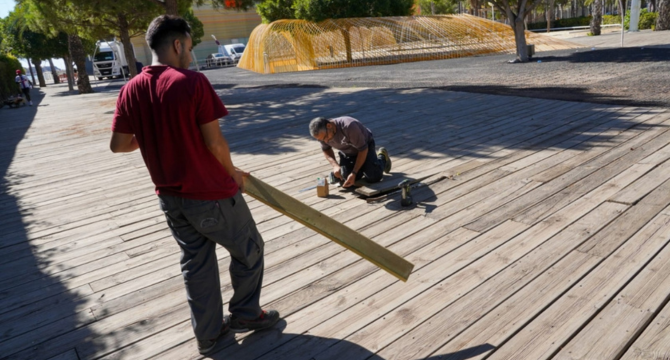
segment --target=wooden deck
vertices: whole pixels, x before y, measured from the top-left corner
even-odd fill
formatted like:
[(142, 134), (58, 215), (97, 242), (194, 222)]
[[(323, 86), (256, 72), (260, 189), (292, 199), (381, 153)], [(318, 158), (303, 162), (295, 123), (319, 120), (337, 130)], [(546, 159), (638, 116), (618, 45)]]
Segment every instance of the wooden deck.
[[(437, 359), (670, 359), (670, 112), (664, 109), (624, 107), (419, 89), (407, 90), (300, 88), (220, 88), (219, 92), (232, 114), (221, 122), (238, 166), (382, 244), (416, 264), (407, 284), (252, 199), (248, 201), (266, 243), (266, 269), (262, 299), (264, 306), (278, 309), (284, 317), (277, 329), (254, 334), (228, 335), (213, 358), (278, 360)], [(0, 200), (0, 249), (0, 357), (10, 359), (198, 359), (178, 261), (180, 253), (165, 224), (140, 154), (115, 155), (108, 151), (109, 128), (117, 92), (111, 91), (82, 96), (59, 96), (62, 87), (49, 87), (37, 107), (0, 111), (3, 182)], [(308, 137), (307, 123), (312, 117), (345, 115), (361, 119), (374, 133), (378, 146), (388, 147), (393, 160), (393, 172), (411, 175), (429, 170), (452, 177), (412, 193), (419, 204), (411, 209), (401, 208), (399, 196), (371, 205), (349, 192), (331, 191), (331, 199), (316, 198), (314, 191), (298, 192), (329, 171), (316, 143)], [(219, 250), (223, 298), (231, 297), (227, 251)]]

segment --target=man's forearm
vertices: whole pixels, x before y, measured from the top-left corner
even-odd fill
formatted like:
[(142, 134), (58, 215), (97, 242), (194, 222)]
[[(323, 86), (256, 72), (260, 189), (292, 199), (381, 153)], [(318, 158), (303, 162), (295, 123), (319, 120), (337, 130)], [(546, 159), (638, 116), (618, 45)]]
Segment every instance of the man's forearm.
[(228, 144), (224, 137), (222, 141), (218, 142), (217, 144), (209, 149), (212, 153), (222, 165), (227, 172), (232, 175), (235, 171), (235, 167), (234, 167), (230, 153), (229, 145)]
[(332, 167), (339, 166), (339, 165), (335, 157), (334, 151), (331, 148), (327, 150), (323, 150), (324, 155), (331, 165)]

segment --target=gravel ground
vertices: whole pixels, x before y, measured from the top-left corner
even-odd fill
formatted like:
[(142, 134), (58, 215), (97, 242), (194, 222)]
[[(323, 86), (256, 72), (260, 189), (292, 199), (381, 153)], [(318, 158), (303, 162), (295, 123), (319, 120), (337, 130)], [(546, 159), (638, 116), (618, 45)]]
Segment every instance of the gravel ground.
[(580, 49), (537, 53), (531, 62), (523, 64), (508, 64), (513, 55), (503, 55), (375, 66), (264, 75), (237, 68), (203, 70), (215, 87), (300, 86), (408, 88), (432, 87), (448, 90), (533, 97), (551, 99), (625, 105), (670, 107), (670, 31), (642, 31), (625, 35), (625, 48), (620, 48), (620, 33), (611, 33), (595, 37), (579, 36), (566, 39), (586, 46)]

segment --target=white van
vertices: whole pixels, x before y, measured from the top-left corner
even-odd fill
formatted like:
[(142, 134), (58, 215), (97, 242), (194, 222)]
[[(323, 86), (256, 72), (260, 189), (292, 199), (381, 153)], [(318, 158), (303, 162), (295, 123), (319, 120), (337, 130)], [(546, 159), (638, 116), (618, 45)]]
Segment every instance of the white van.
[(237, 44), (232, 44), (219, 46), (219, 52), (233, 59), (234, 63), (238, 63), (245, 49), (245, 45), (240, 43), (235, 43)]

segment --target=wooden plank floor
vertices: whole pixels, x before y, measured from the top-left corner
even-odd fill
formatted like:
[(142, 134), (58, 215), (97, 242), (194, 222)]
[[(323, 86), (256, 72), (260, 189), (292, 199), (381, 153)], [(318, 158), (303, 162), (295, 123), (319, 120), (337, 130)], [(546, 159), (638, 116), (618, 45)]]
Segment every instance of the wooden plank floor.
[[(220, 123), (233, 151), (236, 165), (392, 250), (416, 264), (408, 283), (403, 283), (327, 239), (247, 197), (266, 244), (266, 269), (261, 300), (264, 306), (278, 309), (284, 316), (277, 329), (253, 334), (227, 335), (212, 358), (219, 359), (615, 359), (670, 359), (670, 110), (629, 107), (416, 89), (412, 90), (267, 87), (217, 90), (232, 113)], [(178, 263), (179, 251), (167, 228), (139, 153), (118, 155), (108, 152), (109, 128), (117, 91), (110, 90), (83, 96), (62, 96), (63, 86), (45, 89), (37, 107), (0, 111), (3, 182), (0, 198), (0, 247), (4, 256), (0, 266), (0, 357), (10, 359), (198, 359)], [(330, 171), (316, 143), (308, 137), (307, 124), (313, 116), (355, 116), (373, 130), (378, 146), (387, 146), (393, 160), (393, 173), (414, 177), (436, 173), (449, 178), (413, 192), (416, 207), (401, 208), (399, 196), (368, 204), (353, 193), (331, 189), (330, 199), (317, 198), (314, 191), (298, 192)], [(231, 297), (227, 252), (218, 253), (224, 299)]]

